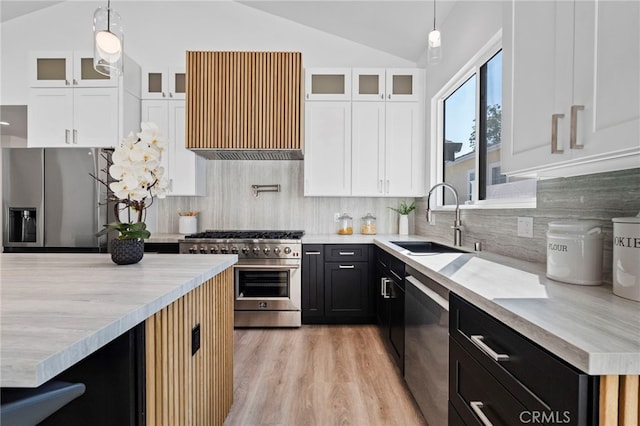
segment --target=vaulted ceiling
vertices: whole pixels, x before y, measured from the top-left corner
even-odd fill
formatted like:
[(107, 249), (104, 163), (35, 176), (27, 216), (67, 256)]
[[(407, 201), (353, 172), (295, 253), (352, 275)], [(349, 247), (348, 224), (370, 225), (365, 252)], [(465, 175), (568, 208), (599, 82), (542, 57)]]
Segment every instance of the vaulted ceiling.
[[(281, 1), (259, 0), (234, 0), (243, 5), (311, 27), (417, 63), (425, 50), (427, 36), (433, 25), (434, 0), (345, 0), (341, 1), (331, 0), (287, 0)], [(56, 4), (62, 1), (21, 1), (1, 0), (0, 5), (0, 21), (6, 21)], [(452, 0), (438, 0), (436, 4), (437, 25), (441, 24), (456, 2)], [(202, 0), (210, 2), (213, 8), (218, 0)], [(162, 8), (154, 9), (154, 13), (161, 13)]]

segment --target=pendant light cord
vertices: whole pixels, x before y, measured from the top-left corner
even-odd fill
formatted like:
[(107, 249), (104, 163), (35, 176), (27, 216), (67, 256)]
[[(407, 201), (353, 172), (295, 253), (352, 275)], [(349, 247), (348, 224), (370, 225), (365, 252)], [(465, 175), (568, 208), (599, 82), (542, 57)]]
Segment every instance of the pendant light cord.
[[(107, 31), (110, 32), (110, 0), (108, 0), (107, 13)], [(435, 0), (434, 1), (434, 8), (435, 6)]]
[(433, 3), (433, 30), (437, 29), (436, 28), (436, 0), (434, 0)]

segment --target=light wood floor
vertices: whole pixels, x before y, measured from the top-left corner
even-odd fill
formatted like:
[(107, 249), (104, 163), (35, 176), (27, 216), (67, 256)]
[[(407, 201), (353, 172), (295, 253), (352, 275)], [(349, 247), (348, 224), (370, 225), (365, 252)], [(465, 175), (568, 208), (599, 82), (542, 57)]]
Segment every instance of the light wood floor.
[(316, 425), (320, 426), (343, 425), (396, 425), (400, 426), (425, 425), (425, 421), (385, 349), (375, 326), (304, 326), (298, 329), (235, 329), (234, 378), (234, 402), (225, 426), (272, 425)]

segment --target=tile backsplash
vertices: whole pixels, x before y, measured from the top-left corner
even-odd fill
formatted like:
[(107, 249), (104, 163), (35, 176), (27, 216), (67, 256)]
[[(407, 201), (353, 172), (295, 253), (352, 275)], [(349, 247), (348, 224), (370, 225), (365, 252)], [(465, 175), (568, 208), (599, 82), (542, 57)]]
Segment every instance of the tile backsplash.
[[(334, 213), (348, 212), (354, 219), (354, 232), (358, 232), (361, 218), (370, 212), (377, 218), (377, 233), (397, 233), (398, 215), (386, 207), (391, 206), (397, 207), (404, 198), (318, 197), (303, 197), (303, 161), (207, 161), (207, 197), (169, 197), (163, 200), (157, 200), (157, 233), (178, 233), (178, 211), (198, 210), (198, 229), (301, 229), (310, 234), (335, 233), (338, 225), (334, 220)], [(254, 197), (252, 188), (253, 184), (260, 185), (280, 184), (282, 190), (278, 193), (266, 192)], [(327, 166), (327, 173), (331, 173), (331, 169)], [(410, 233), (413, 226), (410, 221)]]
[[(530, 261), (546, 263), (546, 233), (549, 222), (564, 219), (587, 219), (601, 222), (604, 234), (603, 251), (603, 273), (605, 281), (611, 282), (612, 256), (612, 218), (635, 216), (640, 210), (640, 168), (635, 169), (565, 178), (539, 180), (537, 187), (537, 209), (485, 209), (463, 210), (461, 216), (463, 227), (463, 246), (472, 248), (475, 242), (482, 242), (483, 250)], [(449, 226), (453, 224), (454, 212), (434, 212), (435, 225), (428, 225), (422, 213), (426, 210), (426, 197), (416, 201), (420, 216), (415, 225), (415, 233), (424, 236), (436, 236), (453, 242), (453, 233)], [(517, 237), (517, 217), (533, 217), (533, 238)]]

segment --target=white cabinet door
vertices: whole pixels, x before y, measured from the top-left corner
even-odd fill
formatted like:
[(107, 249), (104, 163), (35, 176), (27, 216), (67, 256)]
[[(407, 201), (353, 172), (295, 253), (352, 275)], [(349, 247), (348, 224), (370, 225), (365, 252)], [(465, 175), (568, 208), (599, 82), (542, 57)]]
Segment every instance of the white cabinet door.
[(175, 99), (186, 99), (186, 71), (184, 67), (173, 67), (169, 68), (168, 75), (168, 79), (169, 97)]
[(347, 101), (351, 99), (351, 69), (347, 68), (312, 68), (305, 70), (305, 100), (310, 101)]
[(74, 146), (93, 147), (114, 147), (120, 140), (118, 133), (118, 88), (75, 88), (74, 93), (73, 119), (74, 125), (72, 141)]
[(29, 54), (30, 76), (31, 87), (71, 87), (73, 82), (73, 51), (50, 51), (48, 52), (32, 52)]
[(572, 105), (581, 105), (585, 109), (577, 111), (577, 142), (584, 148), (572, 150), (572, 155), (576, 158), (594, 156), (640, 148), (640, 3), (636, 1), (609, 2), (605, 1), (576, 1), (575, 6), (575, 35), (573, 96)]
[(352, 102), (352, 196), (384, 196), (385, 170), (384, 172), (385, 156), (385, 102)]
[(386, 142), (385, 155), (385, 172), (384, 191), (386, 196), (424, 196), (425, 176), (424, 171), (426, 160), (421, 128), (423, 120), (420, 116), (421, 109), (419, 104), (414, 102), (393, 102), (386, 104), (386, 127), (385, 138)]
[(167, 140), (167, 148), (162, 157), (162, 164), (165, 169), (165, 175), (170, 181), (168, 196), (197, 196), (206, 195), (205, 177), (206, 169), (206, 161), (191, 151), (185, 148), (185, 121), (186, 117), (185, 102), (178, 100), (144, 100), (142, 104), (142, 120), (155, 123)]
[(375, 101), (377, 102), (384, 101), (385, 97), (385, 74), (386, 76), (385, 69), (381, 68), (356, 68), (352, 70), (352, 95), (351, 97), (353, 101)]
[(96, 71), (93, 66), (93, 56), (92, 52), (74, 52), (73, 57), (73, 77), (72, 81), (74, 87), (117, 87), (119, 82), (119, 76), (115, 75), (107, 76)]
[(53, 88), (54, 89), (39, 88), (30, 90), (28, 110), (28, 134), (27, 143), (28, 147), (49, 147), (72, 146), (73, 120), (73, 89)]
[(305, 107), (305, 146), (304, 171), (305, 179), (304, 194), (310, 196), (343, 196), (351, 194), (351, 102), (306, 102)]
[[(547, 164), (569, 160), (568, 133), (567, 95), (566, 90), (570, 88), (572, 26), (569, 16), (572, 5), (567, 2), (528, 2), (514, 1), (506, 7), (512, 7), (513, 13), (505, 12), (505, 16), (512, 16), (513, 20), (506, 18), (503, 36), (503, 50), (505, 87), (512, 86), (512, 90), (503, 90), (503, 141), (502, 162), (503, 170), (513, 172), (534, 169)], [(558, 120), (558, 149), (565, 152), (551, 153), (552, 114), (566, 114)]]
[(420, 101), (423, 94), (423, 87), (420, 69), (408, 68), (406, 69), (386, 69), (386, 87), (385, 89), (387, 101)]
[(171, 184), (171, 195), (193, 196), (196, 195), (201, 196), (206, 195), (205, 177), (206, 169), (206, 163), (204, 159), (193, 152), (185, 148), (185, 132), (186, 110), (184, 101), (177, 100), (167, 101), (169, 106), (168, 110), (169, 126), (170, 150), (169, 165)]
[(144, 68), (142, 71), (142, 99), (185, 99), (186, 91), (186, 71), (184, 67), (172, 67), (170, 68)]

